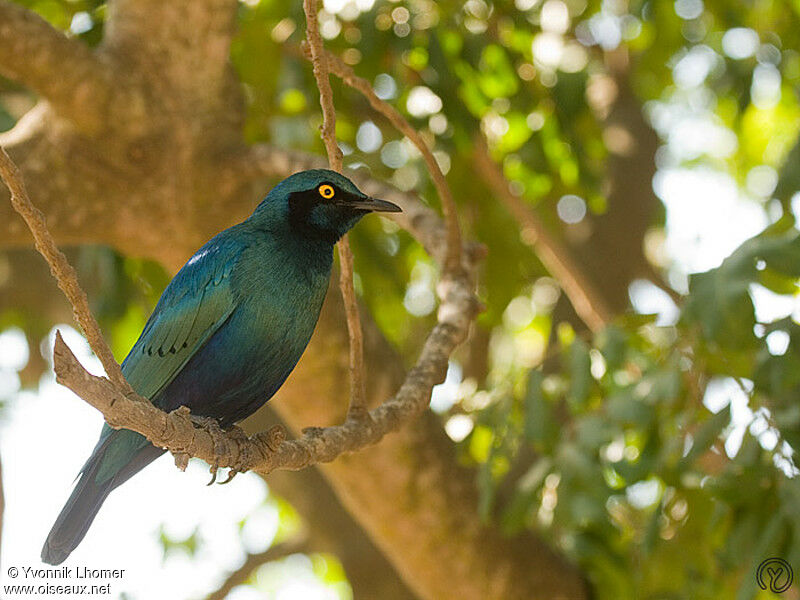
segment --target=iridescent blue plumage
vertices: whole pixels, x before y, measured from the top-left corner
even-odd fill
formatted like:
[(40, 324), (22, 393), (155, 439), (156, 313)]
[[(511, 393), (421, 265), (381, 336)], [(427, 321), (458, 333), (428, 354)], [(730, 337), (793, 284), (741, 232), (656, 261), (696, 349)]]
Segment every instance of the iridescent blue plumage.
[[(198, 250), (168, 285), (137, 341), (122, 364), (122, 371), (135, 390), (167, 412), (185, 404), (195, 415), (213, 417), (225, 428), (249, 416), (280, 388), (298, 361), (313, 333), (328, 285), (334, 243), (369, 211), (399, 211), (396, 205), (364, 196), (347, 178), (326, 169), (297, 173), (278, 184), (247, 220), (219, 234)], [(55, 523), (41, 552), (44, 562), (60, 564), (81, 541), (104, 499), (110, 492), (164, 452), (130, 430), (113, 430), (105, 425), (94, 451), (84, 466), (75, 489)]]

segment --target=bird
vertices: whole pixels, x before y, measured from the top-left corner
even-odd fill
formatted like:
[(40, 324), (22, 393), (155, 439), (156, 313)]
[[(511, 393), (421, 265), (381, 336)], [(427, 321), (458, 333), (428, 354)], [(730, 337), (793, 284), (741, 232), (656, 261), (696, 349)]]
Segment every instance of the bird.
[[(246, 220), (221, 232), (196, 251), (166, 287), (140, 335), (121, 365), (123, 375), (137, 393), (167, 412), (185, 405), (194, 415), (215, 420), (225, 430), (253, 413), (277, 392), (300, 359), (314, 331), (328, 287), (336, 242), (369, 212), (401, 212), (397, 204), (365, 195), (346, 177), (332, 170), (315, 169), (292, 174), (274, 187)], [(61, 564), (81, 542), (108, 494), (165, 452), (138, 433), (104, 424), (97, 445), (79, 472), (75, 486), (42, 547), (41, 560), (52, 565)]]

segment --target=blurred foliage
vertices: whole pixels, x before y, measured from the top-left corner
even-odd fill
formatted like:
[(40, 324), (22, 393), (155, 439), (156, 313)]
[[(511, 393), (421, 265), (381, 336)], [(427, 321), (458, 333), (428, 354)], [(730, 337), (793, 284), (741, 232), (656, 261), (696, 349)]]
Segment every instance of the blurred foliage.
[[(453, 367), (457, 383), (437, 407), (466, 464), (475, 465), (483, 519), (511, 535), (529, 528), (539, 532), (584, 568), (601, 599), (766, 598), (756, 587), (755, 568), (767, 556), (781, 556), (800, 569), (800, 484), (792, 455), (800, 443), (800, 332), (796, 310), (766, 321), (759, 318), (758, 297), (791, 306), (800, 276), (800, 240), (793, 213), (800, 203), (800, 5), (797, 1), (661, 0), (470, 0), (463, 2), (420, 0), (326, 0), (320, 22), (327, 45), (374, 85), (378, 94), (400, 108), (431, 144), (451, 184), (468, 234), (491, 249), (480, 278), (480, 293), (488, 308), (479, 320), (486, 346), (459, 355)], [(653, 265), (689, 294), (670, 318), (666, 298), (660, 315), (628, 313), (594, 336), (558, 308), (563, 301), (557, 285), (518, 234), (518, 225), (476, 178), (472, 166), (473, 138), (484, 135), (516, 194), (521, 194), (555, 235), (581, 241), (592, 217), (607, 211), (611, 153), (624, 154), (626, 135), (603, 122), (625, 85), (631, 88), (663, 144), (655, 156), (642, 158), (661, 170), (703, 168), (731, 177), (744, 197), (763, 210), (768, 228), (743, 244), (716, 268), (686, 277), (686, 268), (664, 258)], [(247, 138), (323, 153), (316, 129), (320, 116), (312, 73), (298, 51), (304, 28), (301, 3), (249, 0), (240, 3), (239, 30), (230, 53), (248, 99)], [(410, 363), (434, 317), (436, 268), (408, 235), (386, 220), (374, 219), (361, 224), (354, 234), (358, 289), (382, 330)], [(156, 265), (96, 247), (78, 250), (78, 267), (119, 358), (133, 343), (168, 276)], [(338, 132), (348, 163), (418, 194), (436, 207), (438, 200), (417, 151), (352, 91), (334, 80)], [(26, 0), (23, 4), (92, 45), (100, 42), (106, 4), (89, 1)], [(35, 345), (44, 332), (35, 312), (13, 304), (0, 305), (0, 325), (23, 327)], [(4, 81), (0, 86), (0, 130), (12, 126), (28, 93)], [(345, 580), (335, 560), (312, 556), (312, 571), (334, 583)], [(8, 291), (8, 278), (0, 255), (0, 292)], [(651, 230), (664, 236), (663, 212)], [(195, 538), (166, 544), (192, 548)], [(726, 228), (726, 215), (718, 215), (717, 227)], [(647, 258), (664, 256), (659, 246)], [(569, 197), (573, 211), (561, 210)]]

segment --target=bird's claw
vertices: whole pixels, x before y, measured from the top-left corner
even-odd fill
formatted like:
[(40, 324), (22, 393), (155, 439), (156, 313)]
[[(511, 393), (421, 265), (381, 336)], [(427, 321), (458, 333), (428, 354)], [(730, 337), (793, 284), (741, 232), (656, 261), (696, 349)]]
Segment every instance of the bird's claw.
[(215, 483), (217, 476), (218, 468), (215, 464), (210, 467), (210, 471), (212, 475), (212, 477), (207, 486), (210, 486)]
[[(233, 438), (247, 439), (247, 434), (239, 427), (234, 425), (225, 430), (221, 428), (218, 421), (214, 418), (208, 417), (193, 416), (192, 419), (196, 426), (206, 428), (216, 433), (226, 433)], [(230, 467), (227, 478), (223, 481), (217, 482), (217, 476), (220, 468), (219, 464), (212, 464), (209, 469), (212, 476), (207, 486), (212, 486), (215, 482), (219, 485), (223, 485), (231, 482), (237, 474), (244, 472), (247, 470), (242, 456), (236, 464)], [(214, 450), (218, 457), (223, 457), (228, 455), (228, 443), (222, 438), (223, 444), (218, 444), (215, 439), (215, 446)]]
[[(224, 431), (217, 420), (211, 417), (193, 416), (192, 419), (196, 426), (207, 429), (213, 433), (223, 435)], [(218, 437), (215, 435), (214, 444), (214, 452), (219, 457), (225, 456), (227, 452), (227, 445), (223, 437), (221, 445)], [(209, 470), (212, 475), (211, 480), (205, 485), (210, 486), (216, 482), (219, 468), (219, 464), (216, 463), (211, 465)], [(230, 475), (227, 481), (231, 479)]]
[(227, 479), (224, 481), (218, 482), (218, 485), (224, 485), (230, 483), (234, 478), (240, 471), (232, 467), (229, 471)]

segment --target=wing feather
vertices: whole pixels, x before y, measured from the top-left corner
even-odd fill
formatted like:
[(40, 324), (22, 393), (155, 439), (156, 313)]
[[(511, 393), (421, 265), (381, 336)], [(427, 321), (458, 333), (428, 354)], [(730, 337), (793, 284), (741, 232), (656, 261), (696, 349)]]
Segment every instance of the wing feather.
[(231, 288), (231, 274), (245, 245), (224, 233), (212, 240), (196, 253), (169, 284), (139, 338), (122, 365), (123, 373), (136, 391), (142, 396), (152, 399), (170, 383), (187, 362), (208, 340), (230, 316), (236, 308), (236, 300)]

